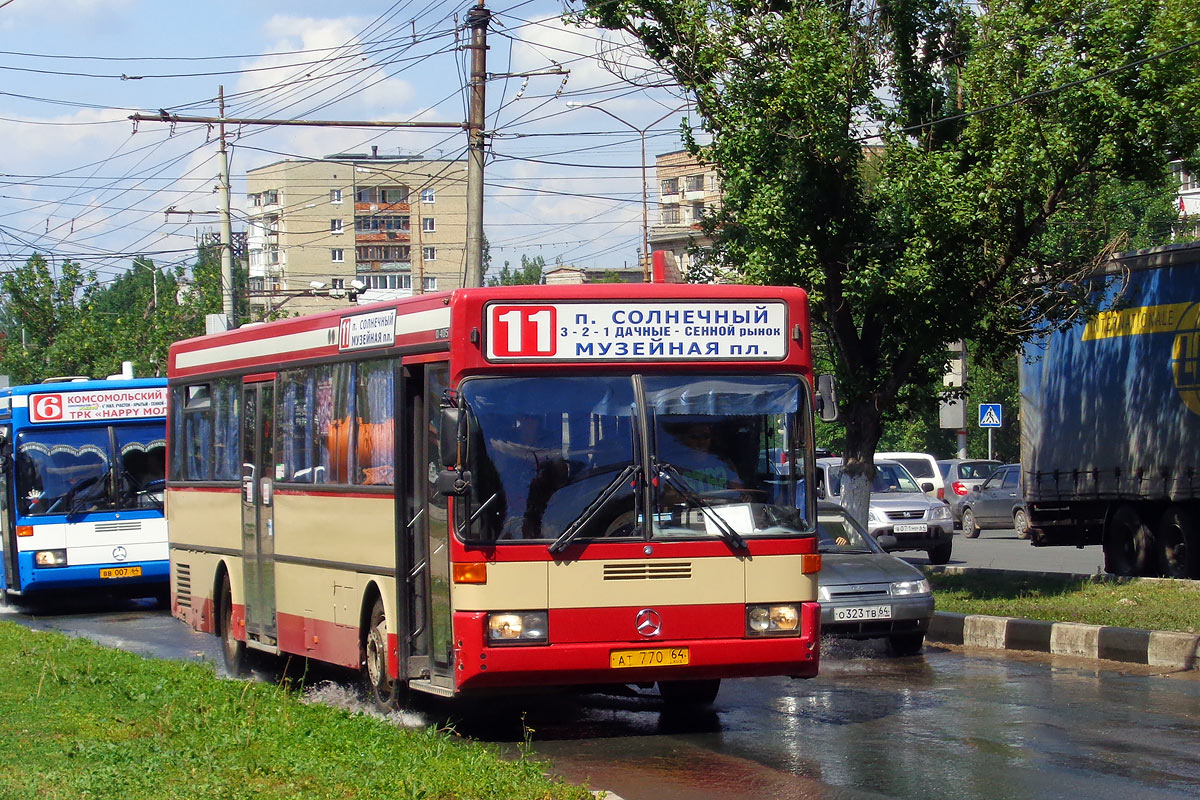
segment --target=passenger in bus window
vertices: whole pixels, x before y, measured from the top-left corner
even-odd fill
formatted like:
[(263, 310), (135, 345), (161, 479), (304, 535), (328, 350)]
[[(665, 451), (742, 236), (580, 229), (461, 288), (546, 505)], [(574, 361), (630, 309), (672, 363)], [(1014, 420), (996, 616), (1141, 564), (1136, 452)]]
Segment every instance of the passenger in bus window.
[(659, 461), (669, 464), (673, 469), (673, 473), (692, 491), (698, 494), (744, 489), (743, 485), (735, 469), (718, 451), (713, 424), (708, 421), (667, 422), (663, 424), (663, 435), (659, 440)]

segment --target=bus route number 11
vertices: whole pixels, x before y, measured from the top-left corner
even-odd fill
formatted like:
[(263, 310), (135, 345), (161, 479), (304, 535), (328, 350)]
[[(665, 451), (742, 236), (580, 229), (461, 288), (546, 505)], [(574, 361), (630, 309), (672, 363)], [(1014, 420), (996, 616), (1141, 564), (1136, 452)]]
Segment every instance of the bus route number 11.
[(513, 306), (498, 305), (491, 308), (491, 348), (495, 357), (551, 357), (556, 354), (557, 340), (555, 336), (556, 320), (556, 308), (552, 306), (525, 305)]

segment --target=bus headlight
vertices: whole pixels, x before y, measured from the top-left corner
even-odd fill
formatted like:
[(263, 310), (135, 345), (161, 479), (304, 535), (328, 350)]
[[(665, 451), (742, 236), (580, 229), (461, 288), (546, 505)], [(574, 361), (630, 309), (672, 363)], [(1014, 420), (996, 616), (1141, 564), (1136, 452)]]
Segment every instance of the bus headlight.
[(765, 606), (748, 606), (747, 611), (747, 635), (756, 635), (791, 634), (797, 632), (799, 627), (799, 615), (797, 606), (788, 604)]
[(34, 562), (37, 567), (63, 567), (67, 566), (66, 549), (56, 549), (54, 550), (35, 551)]
[(499, 612), (489, 614), (487, 619), (488, 637), (488, 644), (543, 644), (548, 642), (548, 615), (544, 610), (534, 612)]

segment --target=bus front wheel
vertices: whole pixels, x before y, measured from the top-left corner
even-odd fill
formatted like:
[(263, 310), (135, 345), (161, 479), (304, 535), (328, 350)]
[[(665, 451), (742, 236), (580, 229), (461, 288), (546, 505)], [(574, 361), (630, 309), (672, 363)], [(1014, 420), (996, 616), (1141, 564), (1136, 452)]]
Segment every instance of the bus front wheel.
[(672, 706), (707, 706), (712, 704), (715, 700), (720, 688), (720, 679), (657, 681), (659, 693), (665, 703)]
[(366, 633), (364, 638), (361, 662), (361, 680), (369, 703), (379, 710), (388, 711), (395, 709), (399, 702), (399, 684), (389, 676), (387, 657), (387, 622), (382, 599), (376, 598), (369, 617)]

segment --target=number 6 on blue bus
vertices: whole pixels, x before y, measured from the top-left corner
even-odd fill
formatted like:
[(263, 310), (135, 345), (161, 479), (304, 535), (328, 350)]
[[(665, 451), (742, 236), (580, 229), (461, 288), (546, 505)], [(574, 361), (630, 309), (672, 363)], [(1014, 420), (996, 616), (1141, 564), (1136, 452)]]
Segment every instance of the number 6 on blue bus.
[(71, 589), (101, 589), (132, 596), (168, 597), (168, 561), (166, 523), (164, 516), (166, 381), (162, 379), (113, 379), (103, 380), (76, 379), (0, 388), (0, 583), (7, 598), (30, 602), (48, 599)]

